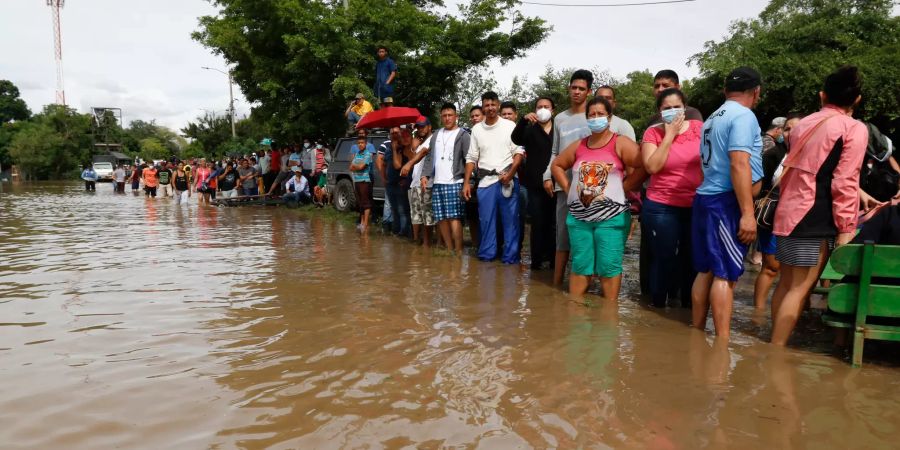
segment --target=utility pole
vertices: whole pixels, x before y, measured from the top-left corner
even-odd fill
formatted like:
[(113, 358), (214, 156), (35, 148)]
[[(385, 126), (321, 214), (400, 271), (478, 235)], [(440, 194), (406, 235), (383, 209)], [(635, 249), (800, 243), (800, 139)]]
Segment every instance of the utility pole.
[(231, 120), (232, 138), (236, 140), (235, 114), (233, 92), (233, 80), (232, 75), (230, 70), (226, 72), (219, 69), (203, 66), (200, 68), (207, 70), (211, 70), (219, 72), (226, 75), (228, 77), (230, 102), (229, 105)]
[(62, 43), (60, 17), (60, 10), (64, 7), (65, 0), (47, 0), (46, 4), (51, 8), (51, 12), (53, 24), (54, 42), (57, 84), (56, 89), (56, 103), (60, 105), (66, 105), (65, 99), (62, 60)]

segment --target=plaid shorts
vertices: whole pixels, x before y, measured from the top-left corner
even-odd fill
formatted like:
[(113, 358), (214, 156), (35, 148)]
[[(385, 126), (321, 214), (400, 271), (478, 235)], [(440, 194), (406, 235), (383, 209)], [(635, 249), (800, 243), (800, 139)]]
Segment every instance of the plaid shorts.
[(432, 212), (432, 188), (423, 189), (420, 185), (409, 189), (408, 193), (410, 208), (411, 223), (414, 225), (419, 225), (423, 224), (427, 226), (433, 226), (435, 223)]
[(435, 223), (445, 220), (461, 220), (464, 216), (464, 204), (461, 197), (462, 183), (454, 183), (452, 184), (434, 184), (432, 191), (432, 204), (434, 219)]

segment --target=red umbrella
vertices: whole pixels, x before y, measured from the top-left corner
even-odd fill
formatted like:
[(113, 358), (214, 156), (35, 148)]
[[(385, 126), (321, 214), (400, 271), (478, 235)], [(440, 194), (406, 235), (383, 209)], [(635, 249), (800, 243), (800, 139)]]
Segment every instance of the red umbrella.
[(368, 113), (357, 123), (356, 128), (388, 128), (401, 125), (415, 123), (421, 114), (416, 108), (388, 106)]

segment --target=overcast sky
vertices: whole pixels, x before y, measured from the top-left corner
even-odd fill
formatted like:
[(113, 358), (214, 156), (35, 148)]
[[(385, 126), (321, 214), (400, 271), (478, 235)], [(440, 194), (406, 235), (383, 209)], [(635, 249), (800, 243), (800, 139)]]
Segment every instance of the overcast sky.
[[(215, 9), (204, 0), (67, 0), (62, 13), (63, 53), (67, 104), (86, 113), (93, 106), (122, 107), (126, 122), (136, 119), (152, 120), (176, 129), (208, 110), (224, 114), (228, 104), (228, 88), (226, 75), (199, 68), (204, 65), (224, 69), (225, 62), (191, 39), (189, 34), (198, 28), (197, 17), (215, 13)], [(697, 75), (697, 69), (686, 65), (687, 59), (700, 50), (706, 41), (723, 39), (732, 20), (756, 17), (769, 1), (765, 0), (698, 0), (688, 3), (634, 7), (603, 8), (521, 5), (525, 15), (542, 17), (555, 28), (553, 33), (526, 57), (502, 66), (494, 62), (491, 67), (502, 86), (507, 86), (513, 75), (526, 75), (535, 82), (549, 62), (558, 67), (606, 68), (615, 76), (623, 76), (632, 70), (672, 68), (685, 78)], [(0, 79), (9, 79), (17, 85), (32, 111), (36, 112), (55, 99), (55, 73), (50, 9), (44, 0), (0, 0), (0, 42), (4, 43), (0, 57)], [(588, 4), (641, 2), (646, 0), (540, 0), (549, 3)], [(249, 106), (235, 86), (237, 115), (249, 114)]]

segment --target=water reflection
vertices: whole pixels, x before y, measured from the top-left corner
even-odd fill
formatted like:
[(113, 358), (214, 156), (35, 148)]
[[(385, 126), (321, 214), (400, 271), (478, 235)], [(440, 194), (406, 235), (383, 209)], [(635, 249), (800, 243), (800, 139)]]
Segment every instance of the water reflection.
[[(759, 328), (744, 311), (752, 307), (747, 287), (740, 285), (734, 337), (729, 344), (688, 328), (683, 311), (649, 311), (626, 295), (616, 304), (593, 298), (591, 307), (576, 304), (525, 269), (433, 254), (376, 234), (361, 240), (353, 225), (277, 208), (199, 208), (102, 192), (83, 196), (74, 183), (5, 188), (0, 198), (0, 334), (0, 440), (6, 448), (406, 448), (797, 448), (889, 448), (900, 438), (900, 380), (890, 356), (859, 371), (824, 352), (829, 338), (822, 332), (810, 332), (802, 350), (774, 349), (758, 340)], [(624, 293), (636, 288), (633, 278), (625, 277)]]

